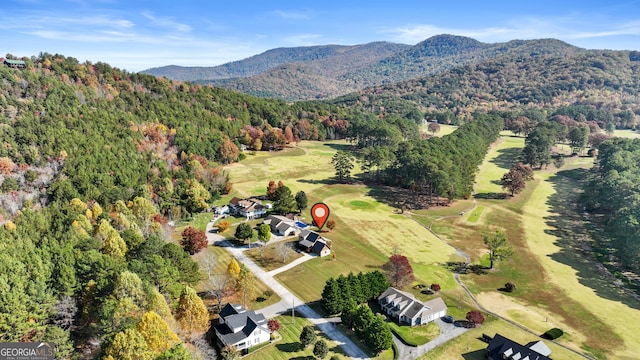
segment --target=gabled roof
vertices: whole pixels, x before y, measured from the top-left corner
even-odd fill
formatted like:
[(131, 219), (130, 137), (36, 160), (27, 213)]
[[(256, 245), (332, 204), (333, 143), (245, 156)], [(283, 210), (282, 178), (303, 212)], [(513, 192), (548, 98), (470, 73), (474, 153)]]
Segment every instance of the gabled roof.
[(313, 252), (317, 254), (319, 254), (323, 251), (325, 247), (328, 248), (327, 244), (321, 240), (318, 240), (313, 244), (312, 251)]
[(302, 240), (298, 242), (299, 246), (306, 248), (310, 248), (313, 247), (314, 243), (308, 240)]
[(227, 303), (221, 310), (219, 313), (220, 318), (225, 318), (231, 315), (233, 315), (246, 311), (242, 306), (241, 304), (237, 304)]
[(292, 220), (284, 216), (280, 215), (270, 215), (262, 222), (265, 224), (276, 226), (283, 222), (293, 222)]
[(282, 221), (284, 222), (280, 222), (276, 227), (277, 230), (281, 232), (285, 232), (290, 229), (297, 229), (292, 221), (290, 222), (286, 222)]
[[(221, 310), (220, 314), (221, 320), (225, 322), (217, 325), (216, 324), (215, 328), (222, 342), (228, 345), (236, 344), (250, 336), (257, 327), (263, 327), (265, 331), (269, 331), (266, 328), (267, 321), (264, 315), (255, 313), (253, 310), (248, 311), (238, 304), (228, 304)], [(223, 317), (223, 311), (227, 315)]]
[(378, 297), (378, 301), (379, 300), (389, 297), (388, 302), (390, 299), (401, 298), (406, 298), (412, 301), (415, 301), (415, 298), (413, 294), (401, 291), (393, 287), (390, 287)]
[[(489, 359), (503, 359), (503, 355), (510, 359), (522, 360), (526, 359), (531, 360), (550, 360), (550, 358), (538, 352), (532, 348), (522, 345), (497, 333), (488, 345), (487, 350)], [(538, 343), (529, 343), (534, 346)], [(541, 344), (541, 341), (537, 342)], [(544, 345), (545, 348), (549, 349)]]
[(317, 233), (308, 229), (304, 229), (300, 234), (300, 238), (306, 240), (310, 240), (308, 241), (314, 242), (319, 239), (322, 239), (322, 237)]
[(425, 310), (425, 308), (421, 303), (417, 302), (414, 302), (409, 304), (409, 305), (404, 312), (404, 316), (408, 317), (408, 318), (412, 319), (421, 313)]
[(425, 314), (432, 314), (440, 312), (447, 309), (446, 305), (442, 299), (438, 297), (427, 302), (423, 303), (417, 300), (413, 294), (401, 291), (392, 287), (390, 287), (378, 297), (378, 301), (385, 299), (385, 301), (393, 306), (393, 311), (400, 316), (405, 316), (412, 319), (418, 316), (422, 317)]
[(525, 345), (527, 347), (545, 356), (549, 356), (551, 353), (551, 351), (546, 344), (542, 341), (539, 341), (535, 342), (531, 342)]
[(428, 301), (424, 303), (424, 306), (430, 310), (430, 312), (439, 312), (443, 310), (447, 310), (447, 307), (442, 298), (438, 297), (436, 298)]

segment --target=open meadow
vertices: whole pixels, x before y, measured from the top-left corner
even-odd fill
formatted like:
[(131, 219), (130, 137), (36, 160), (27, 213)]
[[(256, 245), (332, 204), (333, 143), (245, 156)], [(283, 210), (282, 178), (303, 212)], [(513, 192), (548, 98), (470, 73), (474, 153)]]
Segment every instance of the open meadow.
[[(326, 279), (351, 272), (368, 271), (379, 268), (395, 250), (411, 260), (418, 284), (439, 283), (450, 313), (459, 318), (475, 306), (453, 279), (453, 265), (465, 261), (453, 248), (459, 248), (470, 257), (473, 272), (460, 276), (486, 309), (528, 328), (527, 332), (496, 318), (488, 325), (490, 330), (474, 330), (426, 355), (424, 359), (448, 357), (451, 353), (472, 360), (486, 344), (476, 340), (478, 332), (493, 331), (524, 339), (540, 334), (554, 326), (566, 332), (557, 342), (599, 359), (611, 358), (632, 359), (640, 344), (634, 335), (640, 333), (640, 322), (627, 320), (640, 317), (640, 304), (626, 297), (605, 281), (584, 245), (588, 243), (575, 203), (577, 180), (562, 174), (573, 169), (592, 167), (593, 158), (568, 158), (564, 167), (559, 170), (552, 166), (535, 172), (535, 178), (522, 193), (513, 198), (501, 199), (503, 191), (498, 181), (517, 159), (524, 144), (524, 138), (505, 133), (491, 148), (476, 177), (476, 200), (460, 200), (449, 206), (401, 213), (384, 195), (385, 189), (359, 184), (338, 184), (333, 181), (333, 168), (329, 162), (336, 150), (350, 147), (346, 142), (315, 143), (303, 142), (296, 148), (283, 153), (259, 153), (236, 165), (228, 167), (236, 196), (264, 195), (269, 180), (281, 180), (295, 192), (302, 190), (307, 193), (310, 205), (318, 201), (325, 202), (331, 209), (330, 219), (337, 221), (335, 229), (321, 234), (331, 240), (335, 256), (310, 260), (276, 276), (281, 283), (317, 310)], [(495, 269), (486, 269), (486, 251), (481, 235), (490, 225), (506, 228), (509, 242), (516, 252), (512, 260), (497, 263)], [(580, 357), (551, 343), (555, 358), (571, 359)], [(517, 284), (517, 290), (511, 294), (499, 291), (508, 280)], [(425, 228), (431, 224), (439, 239)], [(425, 295), (407, 288), (423, 300)]]
[[(538, 335), (553, 327), (562, 328), (566, 334), (557, 341), (576, 350), (597, 358), (632, 359), (633, 351), (640, 346), (634, 334), (638, 333), (637, 322), (626, 322), (623, 318), (639, 318), (639, 303), (626, 296), (605, 280), (602, 273), (593, 261), (594, 256), (587, 251), (589, 238), (584, 229), (585, 225), (575, 205), (579, 185), (577, 181), (562, 174), (573, 169), (590, 168), (593, 158), (570, 158), (560, 172), (552, 166), (547, 169), (535, 172), (535, 180), (527, 185), (527, 190), (512, 199), (495, 201), (494, 196), (480, 196), (476, 203), (484, 210), (476, 223), (474, 211), (468, 217), (443, 219), (434, 230), (471, 256), (472, 263), (483, 264), (481, 260), (486, 253), (481, 241), (481, 233), (490, 225), (506, 228), (510, 243), (515, 249), (514, 259), (498, 264), (497, 269), (464, 275), (463, 280), (472, 290), (482, 305), (489, 310), (524, 326)], [(477, 178), (477, 195), (502, 192), (496, 182), (517, 158), (518, 151), (523, 145), (522, 139), (503, 137), (490, 149)], [(518, 284), (518, 290), (512, 294), (496, 291), (508, 281)]]

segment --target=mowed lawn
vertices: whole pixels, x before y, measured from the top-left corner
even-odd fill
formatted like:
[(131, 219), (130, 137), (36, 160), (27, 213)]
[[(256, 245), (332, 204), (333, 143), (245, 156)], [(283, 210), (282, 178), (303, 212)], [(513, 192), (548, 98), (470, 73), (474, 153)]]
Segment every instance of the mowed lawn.
[[(304, 349), (300, 349), (299, 338), (304, 326), (312, 325), (307, 319), (300, 317), (295, 317), (295, 321), (290, 315), (282, 315), (275, 318), (281, 323), (281, 327), (278, 333), (282, 338), (249, 354), (242, 359), (251, 360), (277, 360), (313, 358), (313, 344)], [(329, 339), (321, 331), (316, 331), (319, 340), (323, 340), (327, 342), (330, 351), (327, 358), (335, 355), (340, 359), (347, 359), (342, 350), (335, 342)]]
[[(209, 258), (215, 259), (215, 264), (211, 273), (214, 274), (222, 274), (226, 273), (228, 265), (232, 258), (232, 255), (222, 247), (208, 246), (208, 248), (194, 255), (193, 258), (201, 267), (202, 279), (196, 288), (196, 291), (202, 291), (211, 290), (214, 286), (207, 280), (206, 269), (206, 264)], [(280, 297), (271, 290), (268, 286), (258, 279), (256, 279), (256, 284), (251, 302), (248, 306), (250, 309), (257, 310), (276, 303), (280, 301)], [(239, 294), (232, 298), (225, 298), (225, 301), (240, 303), (241, 299)]]
[[(439, 124), (440, 126), (440, 130), (434, 134), (437, 137), (441, 137), (453, 133), (458, 127), (459, 126), (443, 124)], [(428, 124), (421, 126), (421, 130), (426, 133), (430, 135), (432, 135), (432, 134), (428, 129)]]
[[(494, 336), (498, 333), (522, 344), (526, 344), (532, 341), (542, 340), (537, 336), (533, 335), (511, 324), (493, 318), (489, 318), (480, 328), (473, 329), (418, 358), (422, 360), (459, 359), (470, 360), (485, 360), (487, 343), (480, 340), (483, 334)], [(548, 341), (544, 341), (552, 352), (550, 356), (554, 359), (571, 360), (585, 359), (583, 357), (565, 349)]]
[[(301, 141), (296, 148), (288, 148), (279, 152), (263, 152), (247, 153), (247, 158), (239, 163), (228, 166), (224, 168), (229, 172), (234, 192), (243, 197), (265, 194), (269, 180), (281, 181), (295, 193), (299, 191), (304, 191), (308, 193), (326, 184), (334, 176), (335, 170), (331, 163), (331, 159), (338, 149), (347, 149), (352, 146), (346, 141), (333, 141), (323, 142)], [(359, 167), (356, 163), (352, 175), (360, 172)]]
[(367, 195), (370, 189), (363, 185), (329, 185), (312, 192), (310, 199), (316, 201), (323, 200), (331, 209), (330, 219), (336, 220), (337, 225), (334, 230), (322, 234), (331, 240), (336, 259), (314, 259), (277, 276), (285, 285), (304, 300), (310, 302), (318, 301), (327, 278), (351, 272), (370, 271), (377, 269), (386, 262), (394, 250), (408, 257), (412, 263), (417, 280), (429, 283), (440, 283), (444, 291), (456, 286), (451, 271), (440, 265), (449, 261), (462, 261), (455, 254), (454, 249), (435, 237), (420, 224), (404, 215), (394, 213), (393, 208)]
[(516, 161), (524, 145), (524, 138), (512, 136), (510, 132), (503, 132), (499, 140), (491, 146), (484, 160), (476, 177), (476, 183), (474, 189), (477, 194), (484, 194), (503, 193), (504, 191), (501, 186), (497, 183)]
[[(464, 280), (486, 308), (523, 325), (535, 332), (541, 333), (556, 325), (566, 332), (559, 341), (576, 349), (598, 357), (631, 358), (627, 352), (640, 347), (633, 338), (637, 332), (637, 321), (627, 326), (623, 319), (637, 317), (639, 312), (623, 304), (614, 297), (610, 300), (597, 296), (596, 292), (583, 284), (585, 276), (596, 278), (602, 277), (593, 270), (586, 271), (594, 265), (583, 261), (558, 261), (558, 255), (563, 249), (559, 247), (550, 219), (563, 215), (549, 212), (549, 198), (555, 191), (548, 177), (557, 170), (551, 165), (548, 170), (535, 172), (536, 181), (528, 183), (526, 190), (515, 198), (507, 200), (478, 199), (477, 204), (484, 207), (477, 224), (455, 217), (445, 219), (436, 223), (434, 230), (471, 256), (472, 263), (479, 263), (487, 252), (481, 241), (481, 234), (490, 224), (505, 227), (510, 241), (516, 249), (515, 258), (511, 261), (500, 263), (494, 271), (464, 276)], [(491, 149), (480, 170), (477, 179), (477, 194), (503, 192), (495, 183), (517, 158), (524, 143), (523, 138), (502, 137)], [(505, 295), (497, 291), (507, 281), (513, 281), (520, 286), (514, 294)], [(571, 158), (565, 167), (590, 166), (591, 158)], [(455, 345), (447, 343), (442, 348), (447, 349)], [(588, 294), (600, 300), (588, 299)], [(452, 352), (458, 354), (464, 353), (457, 349)]]
[[(576, 329), (582, 331), (589, 340), (605, 348), (611, 348), (614, 358), (621, 359), (631, 359), (638, 358), (638, 349), (640, 349), (640, 319), (640, 303), (626, 298), (622, 301), (614, 295), (608, 294), (609, 299), (599, 295), (595, 289), (584, 284), (585, 280), (593, 278), (599, 278), (603, 275), (591, 264), (562, 254), (563, 249), (557, 245), (560, 239), (552, 233), (554, 229), (548, 219), (562, 215), (552, 212), (549, 203), (549, 198), (560, 190), (555, 188), (553, 183), (549, 181), (550, 174), (544, 174), (544, 181), (540, 182), (536, 190), (536, 196), (532, 196), (524, 207), (524, 225), (525, 236), (538, 260), (545, 268), (549, 280), (555, 283), (564, 290), (564, 294), (584, 306), (591, 316), (596, 316), (599, 323), (603, 323), (615, 331), (615, 334), (604, 334), (593, 331), (595, 329)], [(602, 336), (611, 339), (613, 335), (614, 341), (618, 337), (622, 338), (623, 344), (611, 344), (602, 343)]]
[(632, 130), (615, 130), (613, 135), (616, 137), (629, 138), (640, 138), (640, 132)]

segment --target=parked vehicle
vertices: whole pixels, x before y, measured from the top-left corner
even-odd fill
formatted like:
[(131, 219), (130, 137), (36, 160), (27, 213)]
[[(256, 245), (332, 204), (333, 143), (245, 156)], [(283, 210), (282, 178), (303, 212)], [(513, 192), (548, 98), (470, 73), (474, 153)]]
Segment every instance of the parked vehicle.
[(441, 318), (444, 322), (449, 323), (454, 323), (455, 320), (453, 316), (449, 315), (446, 315)]

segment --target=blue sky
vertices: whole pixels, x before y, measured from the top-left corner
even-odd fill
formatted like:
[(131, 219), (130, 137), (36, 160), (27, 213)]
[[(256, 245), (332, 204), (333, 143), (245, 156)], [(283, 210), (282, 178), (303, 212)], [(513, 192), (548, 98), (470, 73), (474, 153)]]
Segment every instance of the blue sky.
[(515, 39), (556, 38), (584, 48), (640, 50), (640, 1), (575, 1), (571, 0), (539, 1), (391, 1), (332, 1), (263, 1), (113, 0), (5, 0), (0, 3), (0, 55), (32, 56), (42, 52), (57, 53), (93, 62), (102, 61), (131, 72), (171, 64), (187, 66), (213, 66), (251, 56), (273, 48), (331, 44), (351, 45), (379, 41), (389, 41), (413, 45), (432, 36), (444, 33), (467, 36), (486, 42), (502, 42)]

